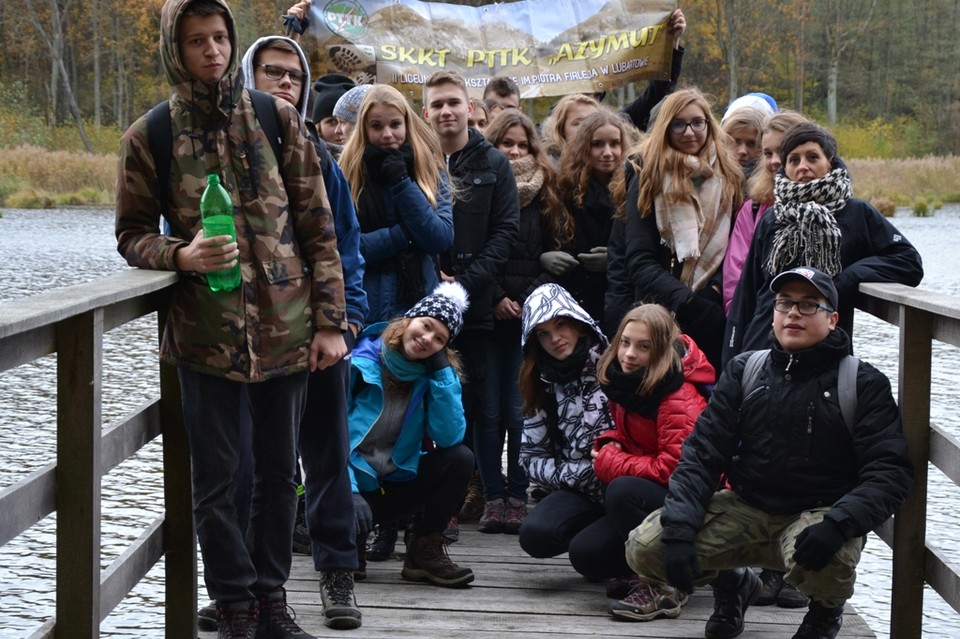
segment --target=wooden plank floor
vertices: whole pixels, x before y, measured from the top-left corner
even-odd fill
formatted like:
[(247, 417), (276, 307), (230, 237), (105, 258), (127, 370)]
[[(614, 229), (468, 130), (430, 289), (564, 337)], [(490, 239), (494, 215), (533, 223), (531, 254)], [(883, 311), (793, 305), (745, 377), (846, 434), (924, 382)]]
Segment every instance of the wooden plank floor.
[[(350, 631), (336, 631), (323, 627), (317, 576), (308, 557), (296, 554), (288, 588), (288, 601), (296, 611), (298, 624), (317, 637), (349, 637), (353, 639), (392, 637), (415, 637), (429, 639), (494, 639), (503, 634), (512, 638), (621, 637), (702, 638), (705, 621), (713, 611), (710, 589), (698, 589), (677, 620), (662, 619), (644, 623), (618, 621), (608, 615), (603, 583), (589, 584), (572, 569), (565, 557), (543, 560), (532, 559), (520, 549), (516, 536), (480, 534), (475, 524), (463, 524), (459, 541), (449, 547), (451, 556), (457, 563), (472, 568), (477, 579), (466, 589), (448, 589), (401, 580), (403, 545), (398, 542), (398, 556), (385, 562), (368, 562), (367, 579), (356, 584), (356, 596), (363, 613), (363, 627)], [(792, 611), (775, 607), (751, 607), (747, 613), (744, 639), (792, 638), (805, 611)], [(848, 605), (840, 637), (876, 637), (863, 620)], [(201, 633), (201, 639), (214, 639), (214, 633)]]

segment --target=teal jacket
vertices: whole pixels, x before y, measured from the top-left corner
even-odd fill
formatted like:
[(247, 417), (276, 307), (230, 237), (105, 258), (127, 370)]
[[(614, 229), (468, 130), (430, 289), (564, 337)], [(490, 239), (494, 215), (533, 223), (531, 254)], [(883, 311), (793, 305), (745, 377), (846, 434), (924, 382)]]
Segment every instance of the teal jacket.
[(366, 492), (378, 489), (382, 480), (395, 482), (410, 481), (416, 477), (425, 439), (429, 438), (439, 448), (447, 448), (462, 443), (466, 428), (461, 396), (461, 384), (455, 369), (449, 367), (430, 373), (424, 368), (423, 375), (414, 381), (409, 404), (405, 412), (400, 434), (390, 457), (397, 470), (381, 478), (357, 450), (360, 444), (382, 412), (384, 406), (383, 369), (381, 362), (381, 334), (388, 323), (381, 322), (367, 327), (361, 334), (351, 357), (350, 388), (348, 399), (348, 419), (350, 442), (349, 470), (353, 492)]

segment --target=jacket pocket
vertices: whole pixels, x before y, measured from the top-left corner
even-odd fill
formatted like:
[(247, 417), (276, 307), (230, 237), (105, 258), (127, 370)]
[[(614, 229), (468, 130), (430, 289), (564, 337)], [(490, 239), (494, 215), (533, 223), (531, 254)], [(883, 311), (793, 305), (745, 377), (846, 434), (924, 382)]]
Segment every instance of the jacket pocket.
[(261, 268), (268, 283), (273, 284), (278, 284), (301, 278), (307, 273), (302, 259), (298, 256), (292, 256), (293, 257), (277, 258), (272, 260), (261, 262)]

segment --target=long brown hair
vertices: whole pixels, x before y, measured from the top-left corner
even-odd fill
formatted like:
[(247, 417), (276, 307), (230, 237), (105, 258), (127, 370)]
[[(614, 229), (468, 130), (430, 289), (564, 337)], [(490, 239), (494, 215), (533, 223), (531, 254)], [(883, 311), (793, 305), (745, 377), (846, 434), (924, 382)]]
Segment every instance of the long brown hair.
[(670, 94), (663, 102), (658, 115), (640, 151), (642, 162), (637, 206), (641, 216), (650, 215), (654, 210), (654, 199), (662, 193), (664, 181), (667, 174), (671, 175), (674, 192), (663, 194), (670, 201), (679, 201), (693, 197), (693, 186), (683, 173), (683, 163), (672, 162), (677, 152), (670, 141), (670, 125), (680, 112), (692, 103), (702, 110), (707, 123), (707, 134), (703, 148), (700, 152), (701, 161), (708, 162), (707, 155), (712, 147), (716, 149), (717, 162), (714, 171), (722, 181), (722, 199), (740, 205), (743, 173), (731, 151), (727, 134), (723, 131), (713, 114), (708, 99), (696, 88), (685, 88)]
[(542, 126), (543, 137), (548, 153), (559, 156), (568, 141), (564, 136), (564, 130), (571, 108), (577, 104), (589, 105), (601, 110), (602, 106), (595, 98), (584, 94), (577, 93), (567, 95), (559, 100)]
[(661, 305), (652, 303), (639, 305), (627, 312), (619, 325), (616, 333), (598, 362), (597, 371), (600, 384), (610, 384), (608, 368), (617, 357), (619, 347), (625, 327), (632, 322), (638, 322), (646, 326), (650, 339), (650, 355), (645, 377), (637, 392), (641, 396), (649, 396), (672, 370), (681, 370), (683, 365), (681, 356), (673, 346), (680, 337), (680, 329), (670, 312)]
[(378, 105), (395, 107), (403, 116), (406, 130), (406, 141), (412, 148), (414, 159), (414, 175), (410, 176), (418, 185), (432, 206), (436, 208), (441, 174), (447, 174), (446, 162), (437, 137), (432, 130), (416, 113), (398, 90), (389, 85), (377, 84), (368, 90), (361, 104), (356, 127), (345, 145), (340, 158), (340, 165), (347, 180), (355, 203), (359, 202), (359, 195), (364, 187), (366, 178), (363, 159), (364, 149), (370, 144), (366, 129), (367, 119), (371, 108)]
[[(545, 353), (536, 334), (536, 327), (534, 326), (527, 340), (518, 377), (519, 387), (523, 399), (522, 416), (529, 417), (546, 407), (546, 384), (541, 377), (539, 362), (540, 355)], [(562, 315), (563, 319), (577, 327), (580, 335), (588, 335), (592, 329), (585, 323), (573, 317)]]
[[(380, 337), (383, 343), (388, 347), (398, 351), (402, 354), (402, 341), (403, 335), (410, 323), (415, 318), (403, 317), (399, 317), (390, 321), (381, 333)], [(444, 346), (449, 361), (459, 377), (462, 377), (462, 364), (458, 353), (450, 345), (450, 341)]]
[(540, 192), (540, 212), (542, 219), (546, 222), (548, 231), (552, 236), (558, 249), (561, 243), (561, 237), (568, 232), (571, 238), (574, 231), (561, 228), (563, 220), (563, 207), (558, 190), (556, 172), (547, 154), (541, 145), (534, 123), (527, 115), (516, 109), (505, 109), (495, 116), (488, 124), (484, 134), (495, 147), (499, 145), (509, 129), (515, 126), (521, 126), (528, 138), (528, 153), (534, 158), (538, 168), (542, 171), (544, 178), (543, 186)]
[[(764, 168), (762, 155), (761, 160), (747, 182), (747, 195), (755, 201), (771, 205), (774, 201), (774, 176)], [(761, 145), (763, 135), (772, 132), (783, 134), (794, 125), (808, 121), (803, 115), (794, 111), (786, 110), (781, 110), (768, 118), (763, 128), (761, 136)]]

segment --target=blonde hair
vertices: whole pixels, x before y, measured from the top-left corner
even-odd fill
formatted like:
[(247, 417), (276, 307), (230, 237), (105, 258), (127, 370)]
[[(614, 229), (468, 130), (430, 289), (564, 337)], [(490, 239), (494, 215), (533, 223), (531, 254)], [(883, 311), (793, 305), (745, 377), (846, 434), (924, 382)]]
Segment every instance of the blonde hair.
[(567, 142), (564, 136), (564, 130), (571, 108), (575, 105), (579, 104), (592, 106), (599, 110), (603, 107), (597, 100), (590, 96), (580, 93), (567, 95), (557, 102), (550, 115), (542, 125), (543, 139), (546, 145), (548, 153), (559, 156)]
[(752, 107), (741, 107), (736, 109), (721, 122), (721, 127), (725, 133), (730, 134), (734, 130), (742, 128), (751, 128), (755, 130), (756, 134), (755, 142), (759, 145), (761, 134), (767, 119), (768, 115), (759, 109)]
[[(774, 176), (763, 167), (762, 155), (760, 160), (747, 182), (747, 194), (752, 200), (767, 204), (772, 204), (775, 198), (774, 193)], [(761, 141), (764, 134), (771, 132), (783, 134), (794, 125), (808, 121), (806, 117), (797, 112), (789, 110), (780, 110), (768, 118), (762, 130)]]
[(650, 354), (645, 376), (643, 381), (636, 391), (639, 396), (650, 396), (660, 383), (673, 371), (682, 370), (682, 356), (673, 345), (680, 339), (680, 329), (669, 310), (658, 304), (649, 303), (638, 306), (628, 311), (622, 319), (612, 340), (598, 362), (597, 369), (597, 377), (601, 384), (610, 384), (611, 380), (607, 371), (617, 356), (619, 347), (625, 327), (632, 322), (638, 322), (646, 326), (650, 340)]
[(414, 171), (410, 178), (416, 182), (432, 206), (436, 207), (441, 175), (447, 173), (446, 162), (437, 137), (430, 128), (417, 114), (399, 91), (390, 85), (378, 84), (371, 87), (363, 98), (357, 120), (357, 126), (345, 145), (340, 158), (340, 165), (349, 184), (354, 202), (358, 203), (367, 178), (364, 168), (363, 156), (365, 148), (370, 144), (366, 128), (367, 118), (372, 107), (379, 105), (395, 107), (403, 115), (406, 131), (406, 141), (413, 151)]
[(708, 100), (698, 88), (687, 88), (676, 91), (665, 98), (658, 115), (640, 151), (642, 164), (639, 180), (638, 210), (643, 218), (653, 212), (655, 197), (661, 194), (665, 178), (670, 173), (674, 192), (663, 194), (668, 201), (675, 202), (691, 198), (693, 194), (693, 186), (684, 173), (685, 163), (675, 161), (678, 152), (672, 145), (670, 137), (670, 125), (680, 112), (692, 104), (701, 109), (707, 122), (707, 136), (699, 158), (705, 162), (709, 159), (705, 155), (712, 147), (716, 149), (717, 163), (714, 171), (722, 181), (722, 200), (728, 200), (736, 204), (740, 204), (743, 174), (728, 145), (729, 138), (720, 126), (713, 114)]

